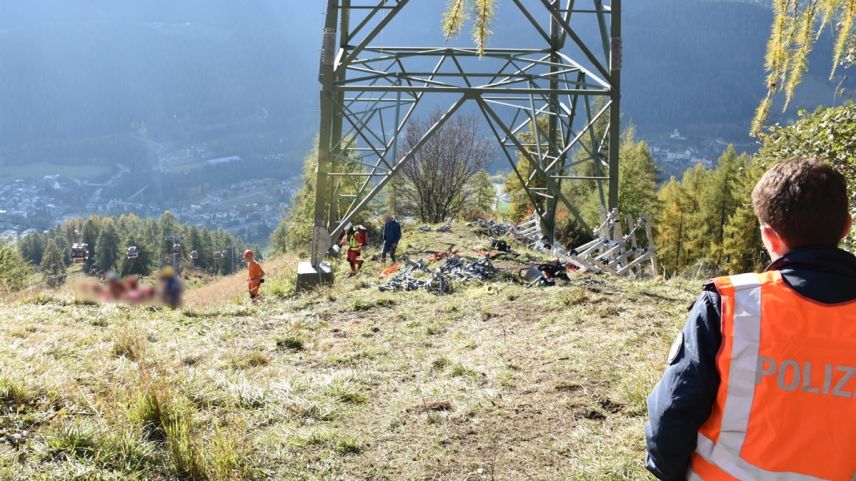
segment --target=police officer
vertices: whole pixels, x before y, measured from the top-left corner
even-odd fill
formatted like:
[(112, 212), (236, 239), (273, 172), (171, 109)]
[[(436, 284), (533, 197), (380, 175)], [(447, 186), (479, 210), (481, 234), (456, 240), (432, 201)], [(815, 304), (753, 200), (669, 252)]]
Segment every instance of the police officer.
[(687, 323), (672, 346), (667, 369), (648, 399), (649, 422), (646, 427), (648, 454), (646, 466), (658, 479), (704, 481), (856, 481), (856, 257), (837, 247), (851, 227), (846, 180), (828, 165), (816, 160), (795, 160), (776, 165), (764, 175), (752, 192), (753, 207), (759, 220), (763, 242), (773, 261), (764, 273), (717, 278), (707, 284), (692, 308)]

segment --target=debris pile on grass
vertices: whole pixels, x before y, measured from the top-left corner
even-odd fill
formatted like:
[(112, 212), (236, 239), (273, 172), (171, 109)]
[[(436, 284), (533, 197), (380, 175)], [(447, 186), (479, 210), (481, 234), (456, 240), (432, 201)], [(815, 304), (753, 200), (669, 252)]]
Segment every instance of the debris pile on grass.
[(430, 269), (424, 261), (412, 262), (414, 261), (405, 261), (405, 266), (385, 284), (378, 287), (381, 292), (391, 292), (412, 291), (423, 289), (438, 295), (447, 294), (451, 292), (451, 286), (449, 281), (443, 273)]
[(503, 223), (499, 223), (491, 219), (492, 220), (476, 220), (471, 225), (476, 228), (476, 232), (492, 237), (499, 237), (508, 235), (513, 233), (515, 229), (514, 225)]
[(522, 280), (526, 283), (526, 287), (547, 287), (556, 285), (556, 279), (561, 279), (570, 282), (569, 271), (576, 270), (576, 266), (569, 263), (564, 263), (557, 258), (556, 260), (521, 270), (519, 274)]
[(460, 281), (465, 282), (473, 279), (481, 281), (485, 281), (493, 277), (498, 270), (488, 258), (484, 258), (468, 263), (461, 257), (448, 258), (444, 264), (440, 266), (439, 271), (447, 276)]
[(432, 269), (423, 261), (406, 261), (404, 267), (385, 284), (378, 287), (382, 292), (392, 292), (411, 291), (423, 289), (438, 295), (451, 293), (451, 281), (467, 282), (471, 280), (486, 281), (493, 277), (499, 271), (488, 258), (483, 258), (469, 262), (463, 258), (455, 256), (447, 258), (443, 264), (436, 270)]

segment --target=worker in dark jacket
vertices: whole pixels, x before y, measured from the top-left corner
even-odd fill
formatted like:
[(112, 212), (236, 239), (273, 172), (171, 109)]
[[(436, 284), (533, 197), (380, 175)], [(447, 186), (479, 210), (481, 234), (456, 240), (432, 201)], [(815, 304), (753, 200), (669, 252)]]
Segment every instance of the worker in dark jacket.
[(384, 216), (383, 239), (383, 246), (381, 256), (382, 263), (385, 263), (387, 254), (389, 254), (393, 264), (397, 263), (396, 255), (396, 251), (402, 236), (400, 223), (388, 214)]
[[(855, 339), (838, 339), (829, 326), (835, 318), (843, 328), (856, 330), (856, 257), (837, 247), (851, 226), (845, 178), (818, 161), (792, 161), (778, 165), (765, 175), (753, 192), (753, 205), (760, 221), (764, 243), (773, 260), (764, 274), (727, 277), (708, 282), (690, 310), (688, 321), (672, 345), (665, 373), (648, 399), (649, 422), (646, 426), (648, 454), (645, 467), (659, 479), (667, 481), (786, 479), (775, 476), (781, 473), (800, 472), (814, 479), (832, 479), (833, 473), (856, 475), (856, 456), (852, 456), (854, 445), (838, 445), (853, 437), (855, 402), (841, 404), (834, 391), (824, 388), (824, 365), (853, 366)], [(751, 302), (758, 304), (756, 319), (759, 339), (747, 339), (746, 328), (752, 320)], [(801, 387), (795, 388), (785, 366), (804, 371)], [(744, 294), (749, 310), (735, 304), (735, 287)], [(770, 358), (777, 348), (791, 350), (776, 362)], [(752, 354), (752, 346), (758, 363), (742, 362), (737, 359)], [(757, 275), (757, 292), (740, 283), (753, 281)], [(808, 337), (827, 340), (820, 344), (800, 341)], [(816, 361), (834, 353), (843, 359)], [(742, 387), (735, 379), (751, 377)], [(808, 333), (797, 334), (800, 324)], [(745, 402), (749, 395), (755, 396), (755, 402)], [(777, 329), (788, 331), (787, 335), (776, 334)], [(804, 315), (819, 310), (822, 315)], [(789, 360), (802, 357), (801, 364)], [(856, 390), (850, 383), (843, 389)]]

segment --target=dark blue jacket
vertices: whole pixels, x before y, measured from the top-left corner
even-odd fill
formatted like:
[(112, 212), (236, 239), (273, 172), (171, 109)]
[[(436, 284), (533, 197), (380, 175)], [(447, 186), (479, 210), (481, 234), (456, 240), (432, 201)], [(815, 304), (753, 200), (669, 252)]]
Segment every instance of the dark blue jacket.
[(394, 219), (384, 225), (383, 232), (383, 242), (390, 244), (397, 244), (400, 240), (402, 236), (400, 224), (397, 220)]
[[(721, 342), (720, 296), (712, 282), (708, 282), (691, 308), (689, 318), (674, 344), (665, 373), (648, 398), (649, 421), (645, 428), (648, 451), (646, 466), (657, 478), (667, 481), (685, 480), (691, 456), (695, 449), (698, 430), (709, 416), (721, 381), (716, 366), (716, 358)], [(822, 303), (832, 304), (856, 300), (856, 257), (841, 249), (820, 247), (794, 250), (770, 265), (766, 270), (780, 270), (786, 283), (801, 295)]]

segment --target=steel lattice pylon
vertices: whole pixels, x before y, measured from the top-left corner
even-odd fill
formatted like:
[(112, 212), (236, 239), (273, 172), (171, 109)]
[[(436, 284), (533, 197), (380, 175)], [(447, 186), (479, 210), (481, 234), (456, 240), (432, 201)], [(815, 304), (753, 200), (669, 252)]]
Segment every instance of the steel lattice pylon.
[[(486, 48), (480, 55), (476, 48), (402, 46), (397, 48), (373, 45), (389, 23), (413, 2), (438, 0), (328, 0), (319, 78), (322, 84), (315, 213), (311, 264), (317, 266), (345, 225), (383, 189), (424, 143), (469, 101), (484, 115), (489, 129), (524, 186), (541, 220), (544, 235), (552, 239), (557, 208), (561, 203), (587, 228), (576, 207), (561, 191), (563, 181), (595, 181), (605, 212), (618, 206), (618, 156), (620, 105), (621, 0), (558, 0), (510, 0), (508, 6), (518, 11), (543, 41), (543, 48)], [(448, 109), (409, 152), (400, 152), (398, 143), (418, 105), (435, 93), (454, 98)], [(572, 27), (581, 16), (587, 16), (598, 25), (599, 38), (589, 46)], [(591, 162), (590, 175), (575, 175), (574, 165)], [(517, 167), (523, 157), (533, 169), (528, 177)], [(349, 179), (350, 192), (342, 191), (343, 179)]]

